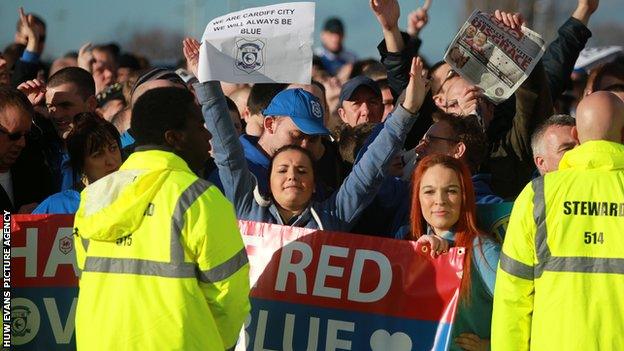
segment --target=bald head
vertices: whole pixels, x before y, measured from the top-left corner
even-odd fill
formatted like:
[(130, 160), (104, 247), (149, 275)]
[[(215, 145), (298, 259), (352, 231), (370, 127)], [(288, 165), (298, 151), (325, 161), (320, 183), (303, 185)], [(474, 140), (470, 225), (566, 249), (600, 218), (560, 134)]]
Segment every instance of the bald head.
[(576, 119), (576, 126), (578, 134), (578, 138), (581, 143), (594, 140), (604, 140), (621, 143), (624, 142), (624, 103), (613, 93), (604, 91), (600, 91), (591, 94), (584, 98), (579, 104), (577, 108)]

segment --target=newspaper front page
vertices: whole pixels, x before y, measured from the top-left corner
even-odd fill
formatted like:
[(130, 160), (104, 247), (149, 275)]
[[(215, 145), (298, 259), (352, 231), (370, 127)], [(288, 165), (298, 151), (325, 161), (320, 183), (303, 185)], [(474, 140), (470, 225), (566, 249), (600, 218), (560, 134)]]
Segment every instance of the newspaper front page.
[(491, 14), (475, 10), (461, 28), (445, 54), (444, 59), (454, 70), (467, 80), (483, 89), (485, 96), (493, 102), (497, 104), (509, 98), (524, 81), (542, 56), (545, 49), (544, 41), (540, 35), (525, 27), (513, 29), (506, 26)]

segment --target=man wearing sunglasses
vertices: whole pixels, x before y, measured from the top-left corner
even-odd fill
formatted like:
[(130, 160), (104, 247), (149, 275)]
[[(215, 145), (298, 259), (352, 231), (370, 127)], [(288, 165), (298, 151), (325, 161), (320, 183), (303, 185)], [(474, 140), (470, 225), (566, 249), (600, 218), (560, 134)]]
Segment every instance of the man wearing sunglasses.
[(31, 128), (34, 111), (32, 106), (26, 96), (16, 90), (9, 87), (0, 87), (0, 204), (3, 210), (16, 211), (27, 213), (40, 201), (52, 192), (52, 188), (49, 182), (50, 176), (44, 165), (41, 155), (32, 145), (28, 145), (27, 136)]
[(486, 166), (492, 175), (492, 185), (495, 191), (503, 197), (515, 197), (526, 183), (530, 180), (534, 171), (533, 157), (531, 151), (530, 136), (534, 127), (552, 114), (552, 102), (543, 65), (539, 62), (526, 80), (515, 93), (514, 97), (497, 106), (485, 98), (480, 88), (472, 84), (455, 72), (445, 63), (432, 73), (434, 80), (434, 85), (437, 90), (433, 91), (433, 99), (437, 107), (445, 113), (463, 117), (471, 115), (476, 116), (479, 123), (488, 136), (491, 147), (489, 154), (490, 159)]
[(436, 121), (425, 134), (415, 149), (418, 160), (432, 154), (444, 154), (464, 161), (471, 171), (477, 204), (499, 203), (504, 202), (502, 198), (495, 194), (490, 185), (491, 175), (481, 172), (481, 166), (485, 162), (488, 152), (487, 137), (479, 124), (477, 117), (472, 115), (462, 118), (447, 114), (436, 114)]

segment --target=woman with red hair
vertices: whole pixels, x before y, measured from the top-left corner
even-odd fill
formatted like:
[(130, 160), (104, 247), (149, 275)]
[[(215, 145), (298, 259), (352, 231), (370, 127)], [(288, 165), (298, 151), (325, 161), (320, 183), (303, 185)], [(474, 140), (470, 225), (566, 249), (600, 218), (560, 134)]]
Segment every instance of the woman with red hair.
[(500, 245), (493, 236), (478, 230), (476, 222), (476, 208), (474, 191), (468, 167), (461, 161), (452, 157), (440, 154), (427, 156), (420, 161), (413, 175), (413, 191), (411, 207), (411, 231), (405, 238), (416, 241), (421, 245), (427, 247), (433, 257), (446, 252), (449, 246), (458, 246), (466, 248), (463, 274), (460, 292), (460, 300), (453, 328), (450, 350), (489, 350), (493, 295), (496, 270), (500, 253)]

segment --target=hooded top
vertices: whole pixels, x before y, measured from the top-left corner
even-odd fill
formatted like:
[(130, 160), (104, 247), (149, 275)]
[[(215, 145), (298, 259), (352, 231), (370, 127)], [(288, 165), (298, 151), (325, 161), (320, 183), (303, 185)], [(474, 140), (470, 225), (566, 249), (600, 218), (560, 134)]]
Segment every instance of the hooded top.
[(249, 309), (249, 283), (247, 258), (232, 207), (215, 186), (197, 177), (180, 157), (171, 152), (138, 148), (117, 171), (91, 184), (82, 192), (80, 206), (75, 218), (75, 245), (78, 265), (81, 270), (80, 290), (76, 312), (76, 341), (78, 350), (112, 350), (121, 349), (160, 350), (164, 347), (183, 350), (222, 350), (233, 346)]

